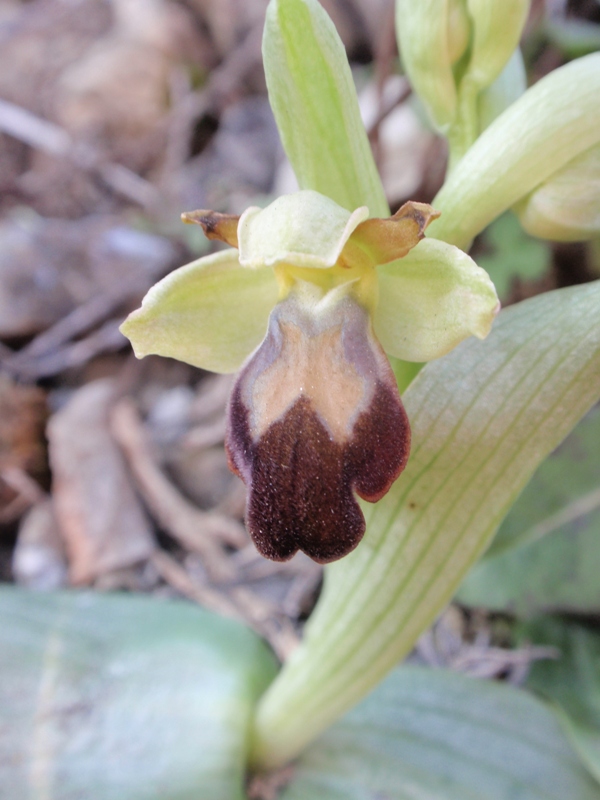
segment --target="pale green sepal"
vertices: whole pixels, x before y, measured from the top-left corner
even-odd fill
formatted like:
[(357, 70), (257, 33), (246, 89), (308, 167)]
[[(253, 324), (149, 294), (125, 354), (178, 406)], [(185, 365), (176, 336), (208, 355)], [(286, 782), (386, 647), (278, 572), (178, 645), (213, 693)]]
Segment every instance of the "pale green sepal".
[(503, 310), (487, 340), (467, 339), (449, 355), (424, 367), (402, 398), (412, 425), (413, 443), (407, 469), (378, 504), (363, 506), (367, 527), (363, 543), (349, 556), (326, 568), (325, 588), (305, 630), (305, 637), (259, 703), (256, 720), (254, 760), (263, 764), (277, 765), (298, 754), (306, 744), (367, 694), (406, 653), (447, 603), (473, 563), (480, 557), (504, 516), (540, 464), (600, 397), (600, 328), (595, 322), (600, 301), (600, 281), (544, 294)]
[(471, 334), (483, 339), (488, 335), (500, 304), (494, 286), (489, 277), (468, 255), (454, 246), (432, 239), (425, 239), (405, 257), (379, 268), (380, 297), (374, 320), (375, 333), (386, 352), (407, 361), (424, 362), (443, 356)]
[(527, 232), (537, 237), (561, 241), (573, 241), (591, 239), (600, 234), (600, 146), (595, 146), (567, 164), (548, 181), (536, 189), (517, 209), (521, 223)]
[(544, 77), (494, 121), (462, 158), (432, 203), (434, 207), (442, 212), (442, 216), (428, 227), (427, 235), (467, 249), (472, 239), (496, 217), (553, 175), (570, 161), (600, 142), (599, 106), (600, 90), (600, 52), (569, 63)]
[(433, 123), (440, 132), (447, 132), (457, 113), (457, 94), (455, 80), (452, 68), (452, 55), (455, 48), (450, 46), (449, 35), (451, 29), (447, 0), (396, 0), (396, 30), (402, 62), (406, 73), (414, 90), (426, 108)]
[(485, 130), (495, 119), (524, 94), (527, 88), (527, 79), (526, 70), (521, 50), (517, 48), (496, 80), (479, 94), (478, 102), (479, 132)]
[(242, 267), (257, 268), (285, 263), (300, 267), (315, 268), (329, 268), (335, 265), (348, 239), (359, 224), (368, 218), (369, 210), (364, 205), (351, 213), (327, 197), (314, 191), (305, 190), (280, 197), (264, 209), (252, 207), (244, 212), (238, 224), (239, 260)]
[(216, 372), (229, 373), (237, 371), (245, 359), (260, 343), (266, 334), (269, 315), (278, 298), (278, 289), (273, 270), (268, 268), (252, 271), (243, 269), (239, 266), (237, 250), (230, 249), (200, 259), (172, 272), (149, 290), (142, 303), (141, 308), (133, 312), (121, 326), (121, 332), (131, 340), (137, 358), (151, 354), (156, 354), (180, 360), (200, 368)]
[(361, 118), (355, 89), (344, 47), (330, 18), (316, 0), (271, 0), (266, 15), (263, 43), (263, 57), (269, 97), (284, 147), (301, 188), (320, 191), (350, 211), (366, 204), (374, 217), (387, 217), (389, 209)]

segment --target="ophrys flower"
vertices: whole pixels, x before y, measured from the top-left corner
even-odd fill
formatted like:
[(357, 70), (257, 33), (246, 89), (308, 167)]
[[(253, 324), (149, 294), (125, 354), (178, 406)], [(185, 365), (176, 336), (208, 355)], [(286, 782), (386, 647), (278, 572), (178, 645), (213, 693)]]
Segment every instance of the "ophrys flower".
[(351, 213), (317, 192), (305, 191), (279, 198), (265, 209), (249, 208), (240, 218), (207, 211), (192, 212), (183, 218), (201, 225), (209, 238), (217, 238), (236, 248), (203, 258), (173, 273), (150, 290), (141, 307), (122, 326), (139, 357), (152, 353), (171, 356), (213, 371), (231, 372), (240, 368), (229, 405), (226, 445), (232, 468), (248, 486), (247, 527), (261, 554), (283, 561), (300, 549), (323, 564), (341, 557), (357, 546), (364, 532), (364, 519), (353, 493), (373, 503), (384, 495), (403, 469), (409, 452), (410, 430), (392, 371), (381, 344), (392, 355), (417, 362), (441, 356), (468, 335), (486, 336), (499, 305), (494, 288), (485, 272), (456, 247), (428, 239), (408, 256), (437, 212), (425, 204), (407, 203), (390, 219), (369, 219), (366, 206)]

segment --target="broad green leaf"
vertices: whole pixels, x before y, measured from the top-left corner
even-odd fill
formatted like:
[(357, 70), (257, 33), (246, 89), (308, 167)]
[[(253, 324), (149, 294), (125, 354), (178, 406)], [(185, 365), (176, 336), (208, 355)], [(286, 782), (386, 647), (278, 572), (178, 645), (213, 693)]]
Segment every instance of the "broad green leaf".
[(519, 635), (523, 642), (555, 646), (559, 652), (558, 658), (534, 662), (527, 680), (527, 685), (551, 702), (567, 735), (590, 771), (600, 782), (600, 635), (598, 631), (573, 622), (564, 622), (557, 618), (541, 618), (533, 622), (520, 626)]
[(423, 800), (588, 800), (598, 798), (598, 787), (577, 759), (553, 715), (545, 706), (523, 690), (446, 671), (403, 666), (396, 670), (364, 701), (330, 729), (301, 756), (291, 784), (283, 793), (281, 800)]
[(332, 22), (317, 0), (271, 0), (267, 12), (263, 42), (263, 58), (270, 101), (284, 146), (301, 188), (315, 190), (329, 197), (350, 211), (367, 204), (371, 217), (385, 217), (389, 215), (389, 210), (361, 117), (351, 72), (343, 45)]
[(600, 407), (595, 407), (549, 458), (541, 466), (504, 521), (485, 556), (470, 572), (458, 593), (457, 598), (467, 605), (503, 610), (530, 616), (541, 611), (562, 609), (572, 612), (588, 613), (600, 610), (600, 461)]
[(501, 299), (505, 300), (509, 294), (513, 279), (535, 280), (540, 278), (551, 266), (551, 254), (549, 245), (532, 238), (525, 233), (514, 214), (508, 212), (493, 222), (483, 235), (484, 251), (476, 256), (477, 262), (490, 276)]
[(428, 361), (446, 354), (467, 337), (473, 335), (483, 339), (488, 335), (499, 306), (495, 288), (487, 274), (466, 254), (457, 248), (437, 240), (424, 239), (405, 257), (379, 267), (379, 300), (374, 319), (375, 332), (384, 349), (393, 356), (409, 361)]
[(241, 625), (208, 613), (189, 604), (129, 596), (82, 593), (35, 594), (0, 586), (0, 794), (7, 800), (227, 800), (242, 800), (249, 723), (255, 702), (275, 673), (274, 659), (261, 641)]
[[(575, 534), (587, 524), (586, 515), (593, 514), (600, 505), (600, 459), (600, 406), (595, 406), (589, 412), (551, 455), (543, 462), (501, 526), (485, 556), (490, 558), (520, 545), (533, 543), (543, 539), (544, 535), (565, 529), (566, 535)], [(592, 526), (592, 530), (600, 530)]]
[(121, 332), (131, 340), (137, 358), (151, 354), (165, 355), (210, 371), (229, 373), (237, 371), (245, 359), (260, 343), (266, 334), (269, 315), (278, 298), (278, 288), (273, 269), (267, 268), (252, 270), (240, 268), (237, 250), (230, 249), (199, 259), (172, 272), (151, 288), (144, 298), (141, 308), (133, 312), (121, 326)]
[(324, 592), (306, 630), (306, 637), (262, 699), (257, 711), (255, 757), (258, 763), (277, 764), (288, 759), (369, 691), (407, 652), (452, 596), (465, 574), (488, 545), (497, 527), (538, 466), (600, 396), (600, 281), (542, 295), (502, 311), (487, 340), (468, 339), (446, 357), (426, 365), (403, 397), (413, 431), (413, 450), (405, 471), (382, 502), (364, 508), (367, 525), (366, 538), (352, 554), (327, 568)]
[(428, 226), (427, 235), (467, 249), (472, 239), (497, 217), (579, 155), (600, 142), (600, 126), (598, 122), (598, 98), (600, 94), (600, 53), (595, 53), (565, 65), (547, 75), (530, 88), (486, 129), (458, 163), (432, 203), (433, 207), (442, 212), (441, 217)]

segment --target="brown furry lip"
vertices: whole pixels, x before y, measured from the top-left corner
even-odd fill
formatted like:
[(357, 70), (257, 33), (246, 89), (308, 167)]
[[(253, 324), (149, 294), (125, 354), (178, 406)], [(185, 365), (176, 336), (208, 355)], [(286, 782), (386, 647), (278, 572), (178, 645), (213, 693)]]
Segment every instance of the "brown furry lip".
[(320, 564), (342, 558), (357, 546), (365, 532), (365, 521), (354, 494), (373, 503), (383, 496), (404, 468), (410, 450), (410, 429), (389, 362), (372, 332), (368, 313), (349, 295), (324, 314), (311, 314), (292, 296), (278, 305), (271, 317), (267, 337), (239, 373), (230, 402), (226, 445), (231, 467), (245, 481), (248, 491), (246, 522), (255, 546), (264, 557), (279, 561), (288, 560), (300, 549)]

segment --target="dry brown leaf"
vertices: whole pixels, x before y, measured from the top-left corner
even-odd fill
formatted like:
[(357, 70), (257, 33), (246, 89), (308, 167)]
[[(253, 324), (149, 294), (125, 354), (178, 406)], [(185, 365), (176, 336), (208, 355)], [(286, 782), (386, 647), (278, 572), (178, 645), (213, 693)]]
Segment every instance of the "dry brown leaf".
[(148, 559), (155, 547), (152, 530), (133, 489), (121, 452), (110, 436), (109, 415), (115, 396), (114, 383), (108, 379), (88, 384), (78, 391), (66, 406), (52, 417), (48, 426), (50, 460), (53, 474), (53, 494), (56, 513), (69, 557), (69, 574), (73, 584), (86, 584), (103, 574)]
[(43, 441), (43, 434), (47, 411), (45, 393), (36, 387), (19, 386), (5, 376), (0, 375), (0, 469), (16, 467), (35, 474), (43, 471), (45, 464)]
[(124, 398), (117, 405), (112, 414), (112, 430), (127, 458), (138, 487), (146, 502), (159, 524), (187, 549), (201, 554), (207, 570), (215, 581), (230, 581), (234, 572), (225, 556), (223, 545), (242, 546), (247, 542), (247, 536), (243, 527), (238, 522), (219, 513), (202, 511), (189, 502), (166, 477), (156, 463), (142, 423), (133, 401)]

